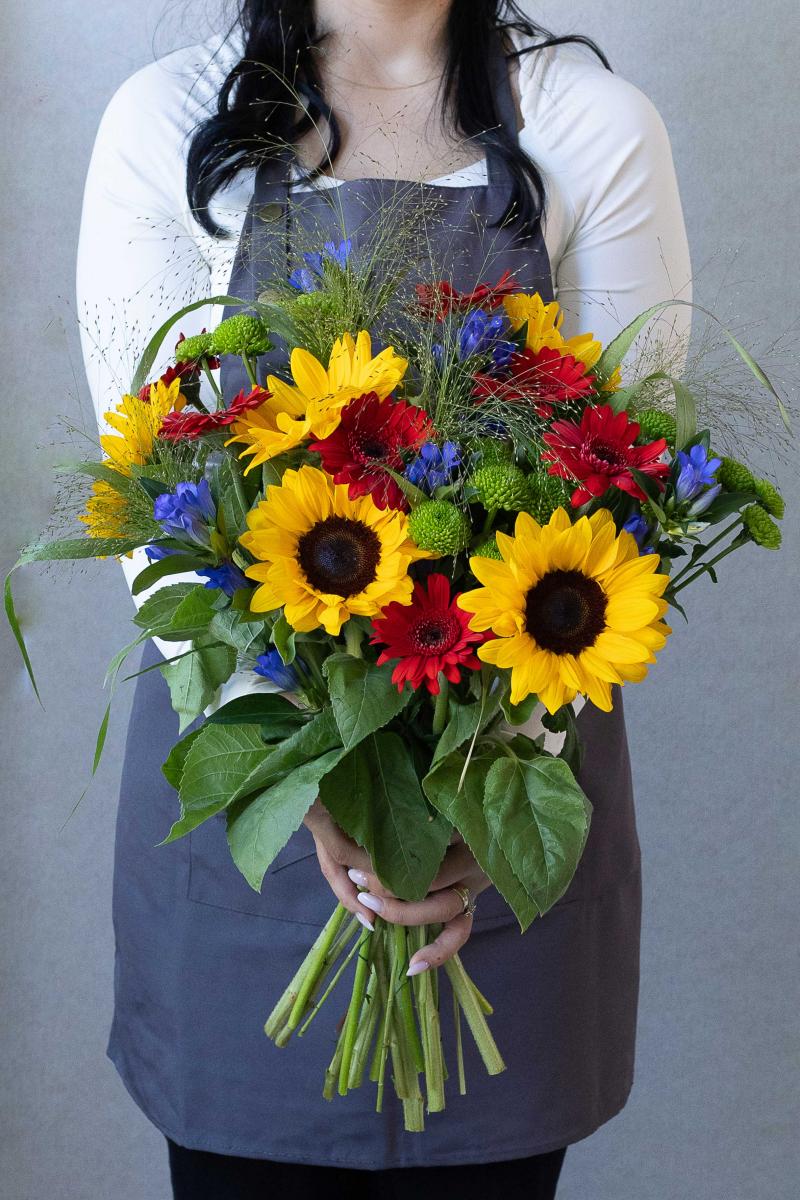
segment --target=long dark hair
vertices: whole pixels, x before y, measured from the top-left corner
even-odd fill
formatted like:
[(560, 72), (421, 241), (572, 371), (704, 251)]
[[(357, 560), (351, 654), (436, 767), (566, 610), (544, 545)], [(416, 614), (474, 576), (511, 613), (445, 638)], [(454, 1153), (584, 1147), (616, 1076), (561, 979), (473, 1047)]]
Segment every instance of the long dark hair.
[[(200, 224), (215, 237), (224, 233), (209, 213), (209, 202), (241, 169), (257, 167), (263, 159), (296, 140), (314, 124), (326, 123), (330, 135), (326, 154), (316, 173), (335, 161), (341, 144), (337, 117), (325, 101), (312, 49), (321, 39), (315, 27), (313, 0), (241, 0), (236, 25), (244, 34), (243, 56), (223, 81), (215, 111), (193, 134), (187, 158), (187, 193), (190, 206)], [(509, 204), (523, 228), (531, 228), (544, 211), (545, 185), (536, 165), (511, 135), (498, 126), (486, 47), (497, 28), (519, 31), (531, 42), (516, 54), (574, 42), (589, 47), (609, 70), (608, 60), (592, 40), (581, 35), (555, 36), (530, 20), (512, 0), (452, 0), (446, 26), (447, 58), (442, 83), (442, 117), (449, 116), (456, 131), (487, 149), (493, 147), (506, 161), (514, 182)], [(302, 97), (306, 110), (298, 119), (293, 97)]]

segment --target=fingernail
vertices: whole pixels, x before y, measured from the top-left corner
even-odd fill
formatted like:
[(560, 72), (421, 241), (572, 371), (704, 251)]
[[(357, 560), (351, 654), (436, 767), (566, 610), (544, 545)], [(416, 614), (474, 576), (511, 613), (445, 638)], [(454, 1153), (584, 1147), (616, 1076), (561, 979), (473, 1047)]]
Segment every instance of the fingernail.
[(384, 901), (381, 899), (367, 892), (359, 894), (358, 901), (376, 913), (381, 913), (384, 908)]
[(363, 887), (366, 887), (368, 882), (366, 873), (358, 869), (350, 868), (347, 873), (352, 882)]
[(359, 912), (356, 912), (355, 915), (362, 925), (371, 932), (374, 932), (374, 926), (364, 915)]
[(423, 960), (411, 964), (409, 968), (406, 972), (407, 976), (413, 976), (421, 973), (430, 968), (430, 964)]

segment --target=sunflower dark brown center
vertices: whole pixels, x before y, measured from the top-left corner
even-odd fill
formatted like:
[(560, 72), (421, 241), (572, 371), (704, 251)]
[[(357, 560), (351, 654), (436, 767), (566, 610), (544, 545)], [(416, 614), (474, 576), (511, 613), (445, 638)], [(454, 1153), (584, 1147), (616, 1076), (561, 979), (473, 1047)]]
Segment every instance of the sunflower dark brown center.
[(456, 645), (462, 633), (462, 627), (458, 617), (448, 613), (443, 613), (435, 616), (425, 616), (415, 622), (410, 631), (410, 640), (416, 653), (429, 655), (446, 653)]
[(309, 583), (320, 591), (346, 597), (362, 592), (375, 578), (381, 554), (381, 543), (376, 533), (361, 521), (340, 517), (330, 517), (317, 523), (300, 538), (298, 544), (298, 561)]
[(541, 648), (560, 654), (577, 654), (593, 644), (605, 627), (606, 596), (600, 585), (593, 579), (577, 571), (556, 570), (548, 573), (528, 592), (526, 600), (526, 630)]

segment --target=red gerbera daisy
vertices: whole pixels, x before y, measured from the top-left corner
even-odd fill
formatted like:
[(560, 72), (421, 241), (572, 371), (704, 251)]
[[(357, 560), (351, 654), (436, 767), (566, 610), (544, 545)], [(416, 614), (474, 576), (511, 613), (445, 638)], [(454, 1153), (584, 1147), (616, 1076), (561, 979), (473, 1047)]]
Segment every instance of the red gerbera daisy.
[(476, 306), (491, 311), (500, 305), (504, 296), (511, 294), (517, 290), (517, 285), (510, 271), (506, 270), (494, 286), (483, 282), (470, 292), (459, 292), (447, 281), (442, 280), (429, 284), (416, 284), (416, 292), (418, 303), (424, 315), (435, 316), (437, 320), (442, 320), (453, 311), (464, 311)]
[(271, 396), (270, 392), (260, 387), (254, 387), (247, 396), (242, 390), (227, 407), (211, 413), (180, 411), (167, 414), (159, 431), (159, 438), (169, 441), (198, 438), (206, 434), (215, 432), (230, 425), (246, 411), (257, 408)]
[(509, 402), (527, 401), (532, 403), (536, 413), (546, 419), (552, 418), (555, 403), (565, 403), (578, 399), (590, 392), (594, 383), (594, 376), (586, 373), (586, 365), (570, 355), (563, 355), (558, 350), (544, 347), (537, 352), (527, 348), (512, 355), (508, 365), (508, 374), (502, 377), (481, 373), (475, 375), (475, 388), (473, 394), (480, 403), (490, 395)]
[(638, 423), (630, 421), (625, 412), (615, 413), (609, 405), (585, 409), (580, 424), (564, 420), (556, 421), (543, 439), (550, 448), (542, 454), (543, 460), (551, 463), (549, 474), (581, 482), (572, 495), (572, 505), (579, 506), (594, 497), (603, 495), (609, 487), (614, 486), (641, 500), (647, 499), (631, 474), (631, 468), (658, 480), (669, 474), (669, 466), (658, 461), (668, 445), (663, 438), (643, 446), (634, 445), (641, 431)]
[[(187, 383), (196, 381), (201, 370), (197, 360), (181, 360), (170, 366), (159, 378), (167, 387), (176, 377)], [(139, 399), (149, 403), (151, 383), (147, 383), (139, 389)], [(219, 367), (221, 361), (215, 357), (209, 357), (207, 361), (209, 369), (215, 369)], [(185, 335), (181, 333), (176, 344), (176, 350), (185, 339)], [(205, 328), (201, 332), (206, 333)]]
[(470, 615), (457, 607), (458, 594), (451, 598), (449, 580), (443, 574), (431, 574), (425, 583), (415, 582), (411, 606), (391, 602), (380, 617), (373, 620), (372, 644), (382, 644), (386, 646), (377, 660), (380, 665), (395, 658), (400, 660), (391, 675), (400, 692), (408, 681), (416, 691), (424, 683), (431, 694), (438, 695), (440, 690), (439, 673), (452, 683), (459, 683), (462, 669), (477, 670), (481, 665), (474, 652), (476, 645), (486, 640), (487, 634), (469, 630)]
[(378, 508), (407, 510), (408, 503), (401, 488), (383, 468), (387, 467), (401, 473), (404, 466), (402, 450), (415, 450), (434, 435), (432, 423), (423, 410), (400, 400), (380, 399), (376, 393), (368, 393), (353, 400), (343, 408), (339, 425), (326, 439), (309, 443), (309, 449), (321, 454), (323, 469), (333, 476), (335, 483), (348, 483), (350, 499), (369, 494)]

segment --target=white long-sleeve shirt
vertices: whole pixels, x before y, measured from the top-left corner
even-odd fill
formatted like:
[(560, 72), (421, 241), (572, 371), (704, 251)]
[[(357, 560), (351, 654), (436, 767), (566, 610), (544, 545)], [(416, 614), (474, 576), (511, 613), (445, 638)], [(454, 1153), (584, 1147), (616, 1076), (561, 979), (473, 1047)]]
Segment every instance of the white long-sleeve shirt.
[[(215, 218), (232, 236), (212, 239), (192, 217), (185, 192), (185, 162), (190, 133), (212, 108), (222, 81), (239, 54), (235, 43), (208, 42), (177, 51), (135, 73), (116, 92), (102, 117), (87, 175), (77, 261), (77, 294), (85, 367), (100, 430), (105, 431), (103, 416), (129, 387), (140, 351), (170, 313), (193, 300), (226, 292), (239, 232), (252, 193), (254, 172), (243, 170), (211, 206)], [(544, 231), (556, 296), (565, 311), (564, 335), (589, 331), (606, 344), (640, 311), (669, 298), (691, 299), (691, 263), (668, 133), (653, 103), (633, 85), (608, 71), (583, 48), (564, 46), (523, 55), (520, 59), (521, 145), (542, 170), (548, 195)], [(674, 343), (673, 368), (688, 342), (690, 309), (677, 307), (660, 319), (660, 340)], [(180, 321), (180, 329), (188, 336), (220, 321), (222, 309), (204, 305)], [(454, 186), (486, 182), (486, 163), (478, 163), (434, 182)], [(228, 685), (218, 703), (266, 682), (253, 676)], [(146, 563), (142, 550), (121, 562), (129, 584)], [(154, 365), (152, 377), (168, 366), (172, 337), (163, 358)], [(159, 644), (166, 655), (180, 653), (186, 646)]]

